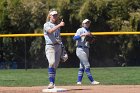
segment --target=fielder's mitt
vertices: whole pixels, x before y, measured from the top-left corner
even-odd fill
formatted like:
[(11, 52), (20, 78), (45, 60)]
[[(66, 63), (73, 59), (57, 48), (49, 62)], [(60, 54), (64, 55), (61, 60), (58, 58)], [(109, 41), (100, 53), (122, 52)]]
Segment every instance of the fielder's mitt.
[(62, 46), (62, 51), (60, 61), (62, 62), (66, 62), (68, 58), (68, 55), (66, 51), (64, 46)]
[(87, 41), (90, 43), (94, 43), (95, 41), (95, 37), (92, 35), (88, 36), (86, 36), (85, 39)]

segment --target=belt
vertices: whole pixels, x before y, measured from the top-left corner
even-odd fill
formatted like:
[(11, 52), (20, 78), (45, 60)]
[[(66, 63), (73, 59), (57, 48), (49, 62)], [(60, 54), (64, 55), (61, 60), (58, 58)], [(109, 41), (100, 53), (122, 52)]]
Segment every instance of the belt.
[(79, 48), (88, 48), (90, 47), (84, 46), (76, 46)]
[(48, 45), (61, 45), (58, 43), (54, 43), (52, 44), (45, 44)]

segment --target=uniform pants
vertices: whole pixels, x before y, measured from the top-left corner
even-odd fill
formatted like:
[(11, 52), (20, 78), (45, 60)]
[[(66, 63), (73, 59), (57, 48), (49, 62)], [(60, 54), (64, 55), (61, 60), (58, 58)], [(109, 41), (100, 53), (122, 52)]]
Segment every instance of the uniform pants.
[(76, 50), (76, 54), (80, 61), (80, 68), (86, 69), (84, 68), (90, 68), (90, 65), (88, 60), (89, 56), (89, 48), (78, 48), (77, 46)]
[(76, 54), (78, 57), (80, 61), (80, 67), (78, 73), (78, 78), (77, 82), (81, 82), (83, 77), (84, 69), (90, 81), (93, 82), (94, 80), (91, 74), (90, 69), (90, 65), (88, 60), (89, 56), (89, 48), (77, 48), (76, 50)]
[(49, 68), (57, 68), (59, 64), (60, 60), (61, 54), (62, 49), (60, 44), (56, 44), (58, 45), (46, 45), (45, 50), (47, 59), (48, 59), (49, 64)]

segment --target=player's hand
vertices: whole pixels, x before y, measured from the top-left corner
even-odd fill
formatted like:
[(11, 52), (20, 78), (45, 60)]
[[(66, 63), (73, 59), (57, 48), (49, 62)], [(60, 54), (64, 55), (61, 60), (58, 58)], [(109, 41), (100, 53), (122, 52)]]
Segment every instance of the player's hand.
[(60, 27), (65, 25), (64, 21), (63, 23), (63, 18), (59, 25)]
[(85, 33), (84, 33), (80, 36), (90, 36), (92, 34), (89, 32)]

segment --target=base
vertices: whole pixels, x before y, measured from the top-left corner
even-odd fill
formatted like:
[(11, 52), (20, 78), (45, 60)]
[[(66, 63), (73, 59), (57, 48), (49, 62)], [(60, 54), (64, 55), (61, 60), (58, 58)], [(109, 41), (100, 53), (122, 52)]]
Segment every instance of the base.
[(61, 88), (56, 88), (56, 87), (52, 89), (43, 89), (42, 92), (63, 92), (67, 91), (67, 89)]

